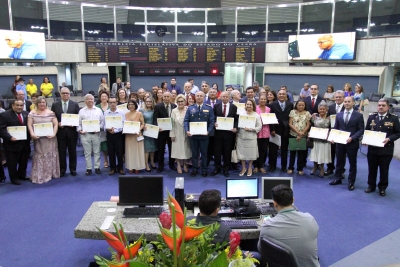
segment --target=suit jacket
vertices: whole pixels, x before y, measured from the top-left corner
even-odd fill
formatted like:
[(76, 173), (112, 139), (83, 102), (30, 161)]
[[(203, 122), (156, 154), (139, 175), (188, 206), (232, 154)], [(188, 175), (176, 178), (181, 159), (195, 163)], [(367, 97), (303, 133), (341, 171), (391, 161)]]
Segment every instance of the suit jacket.
[[(188, 132), (190, 128), (190, 122), (207, 122), (207, 131), (209, 134), (213, 131), (215, 120), (214, 112), (212, 108), (208, 105), (203, 103), (200, 111), (197, 104), (196, 104), (189, 106), (186, 112), (184, 120), (184, 127), (186, 132)], [(209, 137), (207, 136), (199, 135), (195, 135), (190, 138), (200, 139), (204, 139)]]
[[(240, 99), (239, 103), (246, 103), (248, 99), (249, 98), (245, 97), (241, 99)], [(259, 102), (258, 98), (255, 97), (254, 99), (256, 103), (257, 106), (259, 103)]]
[(21, 125), (15, 112), (11, 109), (0, 114), (0, 137), (3, 138), (3, 147), (5, 151), (14, 152), (19, 152), (23, 150), (30, 150), (30, 134), (27, 127), (26, 128), (27, 136), (27, 140), (11, 141), (12, 136), (7, 132), (7, 127), (14, 126), (27, 126), (28, 114), (28, 112), (24, 111), (21, 112), (23, 119), (23, 124)]
[[(70, 138), (68, 139), (76, 138), (78, 137), (78, 133), (76, 127), (77, 126), (72, 127), (66, 126), (62, 127), (58, 127), (57, 136), (57, 138), (61, 139), (64, 138)], [(60, 101), (56, 102), (53, 103), (51, 109), (55, 114), (57, 118), (58, 122), (61, 122), (61, 115), (63, 112), (62, 103), (61, 99)], [(78, 103), (75, 102), (71, 100), (69, 100), (67, 112), (69, 114), (79, 114), (79, 110), (80, 110)]]
[[(166, 109), (165, 106), (164, 102), (163, 102), (155, 105), (153, 117), (153, 125), (158, 125), (157, 120), (159, 118), (167, 118), (169, 117)], [(171, 111), (169, 112), (170, 114), (172, 113), (172, 109), (176, 108), (176, 105), (172, 103), (170, 103)], [(169, 134), (169, 129), (168, 132), (167, 130), (168, 134)]]
[(306, 104), (306, 109), (311, 115), (315, 113), (318, 113), (318, 107), (319, 103), (324, 99), (318, 95), (317, 96), (314, 104), (314, 108), (312, 108), (312, 97), (310, 96), (305, 98), (304, 100)]
[(167, 89), (170, 93), (173, 89), (177, 91), (177, 95), (182, 94), (182, 91), (180, 86), (179, 85), (175, 85), (173, 88), (172, 85), (168, 85), (167, 88)]
[[(328, 107), (328, 114), (326, 115), (330, 116), (331, 115), (335, 115), (336, 113), (336, 103), (332, 104)], [(342, 107), (340, 111), (341, 112), (343, 112), (345, 109), (343, 104)]]
[(289, 101), (285, 101), (285, 109), (286, 110), (282, 111), (279, 101), (275, 101), (267, 105), (271, 110), (270, 113), (275, 113), (276, 116), (279, 124), (274, 125), (276, 134), (278, 134), (282, 137), (288, 137), (290, 129), (289, 124), (289, 115), (291, 110), (293, 110), (293, 104)]
[[(213, 100), (215, 101), (214, 108), (216, 104), (221, 103), (222, 103), (222, 100), (218, 99)], [(206, 104), (212, 106), (211, 104), (211, 100), (209, 98), (208, 100), (203, 102)]]
[[(234, 128), (238, 129), (238, 121), (237, 108), (234, 104), (230, 103), (229, 105), (229, 109), (228, 113), (225, 117), (234, 118), (234, 122), (233, 127)], [(217, 122), (217, 117), (224, 117), (223, 112), (223, 104), (221, 100), (220, 102), (214, 105), (214, 110), (215, 122)], [(214, 135), (221, 135), (226, 136), (233, 137), (237, 134), (230, 131), (222, 130), (216, 130), (214, 126)]]
[(364, 131), (364, 119), (362, 114), (358, 112), (353, 110), (347, 124), (344, 122), (346, 110), (343, 112), (341, 112), (336, 115), (336, 119), (334, 129), (343, 131), (350, 132), (350, 136), (352, 139), (351, 143), (346, 144), (346, 148), (351, 149), (358, 149), (359, 145), (359, 140)]
[[(113, 83), (112, 85), (112, 89), (110, 93), (110, 95), (114, 95), (116, 96), (118, 88), (117, 83)], [(124, 84), (125, 83), (121, 82), (121, 86), (122, 86), (121, 88), (125, 89)]]

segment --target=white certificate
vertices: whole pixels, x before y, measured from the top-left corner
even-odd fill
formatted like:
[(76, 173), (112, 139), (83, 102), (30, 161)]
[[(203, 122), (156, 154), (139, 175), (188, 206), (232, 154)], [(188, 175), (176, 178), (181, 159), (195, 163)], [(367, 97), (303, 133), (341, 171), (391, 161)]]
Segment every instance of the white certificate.
[(35, 135), (38, 136), (50, 136), (54, 135), (53, 126), (53, 124), (51, 123), (43, 123), (39, 124), (33, 124), (34, 130)]
[(106, 129), (117, 128), (122, 128), (122, 117), (120, 116), (107, 116), (105, 117)]
[(123, 132), (123, 133), (128, 134), (139, 134), (140, 130), (140, 122), (132, 121), (124, 121)]
[(336, 115), (330, 115), (330, 120), (331, 128), (334, 128), (335, 125)]
[(238, 127), (240, 128), (244, 128), (255, 129), (256, 121), (256, 117), (252, 116), (247, 116), (241, 115), (239, 116), (239, 120)]
[(233, 128), (234, 122), (234, 118), (226, 117), (217, 117), (217, 121), (216, 122), (218, 125), (219, 126), (215, 128), (218, 130), (226, 130), (231, 131)]
[(191, 134), (194, 135), (206, 135), (207, 133), (207, 122), (190, 122), (189, 129)]
[(281, 145), (281, 136), (277, 134), (274, 135), (276, 136), (272, 136), (271, 134), (269, 141), (275, 144), (280, 147)]
[(328, 128), (323, 128), (311, 127), (311, 129), (309, 133), (309, 137), (319, 139), (326, 140), (328, 136), (329, 130)]
[(244, 112), (245, 112), (245, 103), (236, 103), (234, 104), (237, 108), (237, 113), (238, 115)]
[(163, 130), (172, 130), (172, 122), (171, 118), (158, 118), (157, 121), (158, 126), (161, 130), (165, 131)]
[(7, 130), (10, 135), (18, 140), (27, 140), (27, 137), (26, 126), (15, 126), (11, 127), (7, 127)]
[(79, 126), (79, 116), (78, 114), (74, 114), (62, 113), (61, 116), (61, 125), (64, 126)]
[(82, 120), (82, 131), (85, 132), (100, 132), (100, 127), (99, 120)]
[(328, 139), (328, 141), (334, 141), (335, 143), (346, 144), (347, 144), (347, 139), (349, 138), (350, 134), (350, 132), (342, 131), (334, 129), (333, 128), (330, 132)]
[(124, 111), (128, 111), (127, 104), (126, 102), (125, 104), (117, 105), (117, 108), (123, 110)]
[(383, 143), (386, 138), (386, 133), (384, 132), (379, 132), (375, 131), (365, 130), (364, 133), (362, 141), (362, 144), (364, 144), (379, 147), (384, 147), (384, 143)]
[(151, 125), (152, 124), (147, 124), (145, 125), (146, 129), (146, 130), (143, 131), (143, 136), (145, 136), (157, 139), (158, 138), (159, 130), (159, 126)]
[(260, 113), (263, 125), (268, 124), (278, 124), (278, 121), (276, 117), (275, 113)]

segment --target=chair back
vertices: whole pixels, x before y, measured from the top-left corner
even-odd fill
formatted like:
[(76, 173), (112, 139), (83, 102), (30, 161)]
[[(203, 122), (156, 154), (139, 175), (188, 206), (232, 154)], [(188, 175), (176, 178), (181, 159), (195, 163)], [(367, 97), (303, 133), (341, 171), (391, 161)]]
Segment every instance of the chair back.
[(379, 100), (385, 96), (385, 94), (373, 93), (371, 93), (368, 99), (369, 99), (370, 102), (378, 102)]
[(266, 266), (267, 263), (269, 267), (300, 267), (298, 263), (295, 255), (291, 248), (281, 242), (269, 237), (261, 237), (260, 240), (261, 251), (260, 251), (262, 259), (261, 262), (262, 266)]

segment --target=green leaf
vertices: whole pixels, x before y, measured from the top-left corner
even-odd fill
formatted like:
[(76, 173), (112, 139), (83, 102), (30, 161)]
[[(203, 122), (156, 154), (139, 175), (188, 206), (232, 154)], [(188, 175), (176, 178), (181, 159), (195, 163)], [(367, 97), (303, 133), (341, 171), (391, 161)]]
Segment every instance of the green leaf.
[(223, 252), (222, 252), (211, 262), (210, 267), (227, 267), (228, 265), (227, 257), (225, 253)]
[(147, 267), (149, 266), (141, 262), (135, 261), (131, 261), (133, 262), (129, 262), (129, 267)]

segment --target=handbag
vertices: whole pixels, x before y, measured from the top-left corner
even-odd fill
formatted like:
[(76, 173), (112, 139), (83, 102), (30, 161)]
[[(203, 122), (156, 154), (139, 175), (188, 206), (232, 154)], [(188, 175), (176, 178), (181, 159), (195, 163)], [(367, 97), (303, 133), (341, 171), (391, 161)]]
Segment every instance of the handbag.
[(235, 144), (233, 151), (232, 149), (231, 156), (231, 163), (238, 163), (239, 161), (237, 156), (236, 143)]
[(364, 99), (363, 102), (363, 106), (365, 106), (369, 105), (369, 100), (368, 99)]
[(306, 146), (307, 148), (311, 148), (311, 150), (314, 146), (314, 142), (313, 138), (308, 137), (306, 141)]

